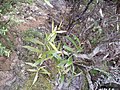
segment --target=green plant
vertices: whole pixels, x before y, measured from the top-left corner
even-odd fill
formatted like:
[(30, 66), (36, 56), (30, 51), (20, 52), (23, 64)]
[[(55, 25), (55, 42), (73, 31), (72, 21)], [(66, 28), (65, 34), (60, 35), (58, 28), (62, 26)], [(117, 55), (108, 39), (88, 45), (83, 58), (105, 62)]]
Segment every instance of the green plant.
[[(61, 50), (61, 45), (60, 41), (59, 43), (56, 43), (55, 38), (56, 40), (56, 36), (60, 33), (64, 33), (66, 31), (60, 31), (61, 24), (58, 26), (60, 27), (54, 26), (54, 22), (52, 22), (52, 32), (49, 34), (45, 33), (45, 35), (43, 35), (44, 37), (40, 39), (40, 37), (38, 40), (37, 36), (35, 39), (34, 35), (31, 39), (31, 37), (27, 37), (24, 39), (25, 41), (33, 43), (34, 45), (32, 46), (28, 45), (30, 46), (25, 45), (27, 46), (22, 46), (25, 48), (35, 53), (36, 53), (38, 58), (37, 59), (34, 63), (25, 63), (27, 64), (31, 66), (32, 66), (33, 69), (29, 69), (29, 71), (34, 72), (36, 72), (36, 75), (33, 81), (33, 85), (37, 80), (38, 74), (38, 72), (44, 74), (50, 75), (50, 74), (47, 70), (45, 64), (44, 66), (44, 62), (48, 60), (52, 60), (56, 62), (60, 76), (63, 76), (60, 74), (65, 74), (72, 69), (68, 68), (72, 65), (72, 61), (71, 57), (66, 60), (61, 56), (64, 54)], [(64, 64), (64, 68), (63, 66)]]
[[(10, 37), (8, 33), (10, 32), (8, 29), (8, 28), (15, 23), (19, 23), (17, 22), (16, 21), (16, 20), (10, 12), (14, 13), (12, 12), (14, 12), (14, 8), (13, 7), (17, 4), (19, 3), (17, 2), (25, 2), (25, 0), (1, 0), (0, 3), (0, 19), (3, 19), (1, 20), (0, 21), (0, 56), (7, 56), (8, 57), (9, 56), (11, 51), (13, 50), (13, 45), (14, 47), (12, 40), (11, 41)], [(26, 4), (27, 3), (28, 3), (32, 0), (27, 0)], [(6, 19), (2, 18), (5, 17), (4, 16), (8, 18)]]
[(22, 46), (27, 49), (31, 52), (37, 56), (37, 60), (36, 58), (32, 64), (31, 61), (26, 63), (26, 64), (31, 66), (31, 69), (28, 69), (28, 71), (33, 72), (37, 73), (36, 74), (34, 78), (32, 86), (37, 81), (38, 75), (39, 73), (48, 75), (49, 76), (51, 75), (51, 71), (49, 71), (44, 63), (47, 61), (51, 60), (54, 61), (57, 68), (56, 68), (59, 75), (60, 84), (64, 82), (64, 78), (68, 73), (72, 73), (72, 74), (71, 78), (75, 73), (75, 71), (73, 61), (73, 53), (78, 53), (82, 51), (82, 49), (79, 38), (77, 36), (73, 35), (71, 36), (73, 37), (67, 36), (64, 38), (68, 39), (71, 44), (72, 44), (71, 47), (67, 45), (67, 44), (60, 41), (56, 41), (57, 36), (62, 33), (64, 33), (67, 31), (62, 31), (60, 30), (62, 22), (58, 27), (56, 26), (54, 26), (54, 22), (52, 22), (52, 32), (50, 33), (41, 33), (37, 31), (34, 32), (33, 30), (30, 31), (25, 33), (24, 41), (29, 45)]
[(8, 32), (8, 29), (4, 27), (1, 27), (0, 31), (0, 35), (6, 35), (6, 32)]
[[(13, 44), (9, 37), (8, 32), (10, 31), (7, 29), (7, 25), (3, 26), (5, 25), (1, 26), (0, 27), (0, 35), (1, 39), (0, 40), (0, 44), (1, 42), (3, 46), (4, 44), (4, 47), (7, 47), (8, 45), (9, 49), (9, 50), (13, 50)], [(5, 43), (3, 43), (3, 42), (4, 42)]]
[(71, 36), (67, 36), (64, 38), (67, 38), (65, 39), (69, 41), (67, 42), (72, 44), (68, 46), (67, 43), (64, 43), (63, 47), (65, 51), (66, 49), (67, 53), (69, 50), (69, 53), (79, 53), (83, 51), (83, 49), (81, 45), (81, 43), (79, 39), (76, 35), (72, 34)]
[(60, 81), (62, 84), (64, 81), (64, 77), (70, 72), (73, 76), (75, 73), (75, 71), (73, 63), (73, 53), (78, 53), (82, 51), (82, 49), (79, 38), (77, 36), (73, 35), (71, 36), (73, 37), (67, 36), (64, 38), (68, 39), (71, 44), (72, 44), (71, 47), (69, 46), (65, 43), (60, 41), (56, 41), (57, 36), (62, 33), (64, 33), (67, 31), (62, 31), (60, 30), (62, 22), (59, 26), (54, 26), (54, 22), (52, 22), (52, 32), (50, 33), (41, 33), (40, 35), (40, 32), (36, 31), (35, 32), (32, 30), (28, 32), (26, 32), (24, 36), (24, 41), (29, 45), (22, 46), (37, 56), (37, 60), (36, 58), (32, 64), (31, 61), (27, 62), (26, 64), (31, 66), (31, 69), (28, 69), (28, 71), (33, 72), (37, 73), (36, 74), (32, 85), (37, 81), (38, 73), (45, 74), (49, 76), (51, 75), (50, 71), (49, 71), (44, 63), (47, 61), (51, 60), (54, 61), (57, 68), (56, 68), (59, 75)]
[(22, 2), (31, 4), (32, 2), (33, 4), (33, 0), (2, 0), (1, 2), (0, 0), (1, 5), (0, 6), (0, 13), (5, 14), (11, 11), (13, 11), (14, 8), (13, 8), (16, 3), (17, 5), (20, 1), (21, 4)]
[(9, 57), (10, 55), (10, 50), (9, 49), (5, 49), (7, 48), (0, 43), (0, 56), (5, 56)]
[[(9, 57), (11, 50), (7, 49), (6, 46), (2, 45), (2, 42), (0, 42), (0, 56), (5, 56)], [(1, 37), (5, 40), (9, 42), (8, 38), (7, 40), (7, 35), (6, 34), (8, 31), (9, 30), (5, 27), (1, 27), (0, 32), (0, 37)]]
[(53, 6), (50, 2), (49, 0), (44, 0), (45, 3), (49, 6), (53, 8)]

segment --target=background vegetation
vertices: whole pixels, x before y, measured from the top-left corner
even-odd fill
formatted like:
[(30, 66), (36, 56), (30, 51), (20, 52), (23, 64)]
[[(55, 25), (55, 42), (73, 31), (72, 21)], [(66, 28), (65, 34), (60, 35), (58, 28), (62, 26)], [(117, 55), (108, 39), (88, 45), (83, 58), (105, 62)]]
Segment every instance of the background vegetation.
[[(0, 2), (0, 43), (0, 57), (5, 57), (9, 58), (13, 52), (17, 52), (18, 57), (22, 59), (26, 65), (27, 71), (32, 78), (34, 77), (32, 84), (30, 80), (30, 87), (29, 86), (25, 89), (33, 89), (34, 87), (40, 79), (41, 76), (44, 81), (48, 83), (48, 87), (42, 87), (48, 90), (66, 90), (64, 89), (70, 90), (71, 86), (75, 84), (74, 88), (78, 87), (78, 89), (83, 90), (96, 90), (105, 86), (108, 88), (119, 88), (120, 78), (119, 70), (120, 66), (119, 53), (120, 55), (119, 28), (119, 0), (114, 1), (98, 0), (63, 0), (59, 1), (45, 0), (39, 2), (31, 0), (24, 1), (24, 0), (4, 0)], [(35, 4), (40, 6), (41, 9), (44, 9), (47, 14), (47, 19), (44, 25), (38, 27), (30, 26), (29, 30), (22, 31), (12, 31), (11, 28), (18, 25), (19, 27), (20, 20), (17, 21), (15, 15), (21, 15), (22, 15), (22, 10), (17, 14), (16, 7), (24, 5), (23, 2), (27, 7), (24, 16), (30, 8), (29, 5)], [(29, 11), (29, 18), (30, 20), (34, 19), (34, 17)], [(15, 42), (16, 38), (20, 38), (20, 43), (19, 41)], [(78, 76), (82, 80), (75, 81)], [(111, 86), (109, 85), (112, 81), (115, 85)], [(36, 15), (35, 9), (31, 11)], [(40, 29), (44, 26), (45, 26), (45, 29)], [(39, 87), (33, 90), (38, 90)], [(115, 72), (112, 71), (115, 70)]]

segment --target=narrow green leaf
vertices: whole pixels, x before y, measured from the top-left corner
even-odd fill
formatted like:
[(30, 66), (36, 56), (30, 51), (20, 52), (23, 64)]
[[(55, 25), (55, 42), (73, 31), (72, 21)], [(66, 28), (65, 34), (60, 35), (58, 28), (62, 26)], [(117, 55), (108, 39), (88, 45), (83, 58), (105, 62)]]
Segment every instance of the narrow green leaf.
[(37, 72), (37, 70), (35, 69), (27, 69), (27, 71), (32, 72)]
[(51, 55), (57, 52), (54, 50), (48, 50), (50, 51), (46, 51), (42, 54), (45, 55)]
[(32, 63), (26, 62), (24, 63), (33, 67), (38, 67)]
[(34, 78), (32, 85), (34, 85), (38, 78), (38, 72), (37, 72)]
[(41, 67), (39, 68), (40, 72), (40, 73), (49, 75), (50, 77), (50, 73), (45, 69), (43, 68), (45, 67)]
[(49, 43), (54, 50), (57, 51), (58, 51), (57, 47), (52, 43), (50, 41)]
[(54, 57), (59, 61), (62, 59), (57, 53), (54, 53), (53, 56)]
[(80, 40), (79, 39), (76, 35), (72, 34), (74, 38), (75, 41), (76, 39), (79, 45), (80, 47), (81, 45), (80, 44)]
[(65, 76), (63, 74), (60, 78), (60, 88), (64, 87), (63, 86), (64, 80), (65, 80)]
[(80, 46), (76, 44), (76, 43), (71, 37), (67, 36), (67, 39), (74, 45), (76, 49)]
[(95, 68), (93, 69), (101, 72), (107, 75), (108, 77), (110, 74), (111, 73), (104, 71), (106, 70), (98, 69), (100, 68)]
[(51, 50), (50, 46), (47, 44), (46, 46), (47, 50)]
[(65, 66), (66, 68), (72, 65), (73, 64), (72, 60), (68, 60)]
[(71, 48), (65, 45), (62, 47), (66, 50), (71, 51), (69, 52), (73, 52), (75, 51)]
[(25, 38), (26, 41), (29, 41), (35, 44), (43, 45), (44, 47), (44, 44), (38, 40), (34, 38)]
[(60, 83), (61, 82), (62, 85), (65, 79), (63, 74), (61, 77)]
[(69, 56), (69, 52), (68, 52), (64, 50), (61, 52), (65, 55)]
[(63, 60), (59, 62), (61, 63), (58, 64), (58, 67), (64, 67), (64, 66), (67, 62), (67, 60)]
[(38, 53), (42, 52), (38, 49), (30, 46), (22, 46), (25, 48), (29, 50), (34, 52)]
[(48, 40), (48, 41), (53, 42), (54, 42), (54, 41), (56, 37), (56, 33), (53, 33), (49, 35)]
[(49, 6), (53, 8), (53, 6), (50, 2), (49, 0), (44, 0), (45, 3)]
[(32, 65), (36, 66), (40, 64), (41, 65), (42, 65), (44, 61), (48, 60), (53, 58), (53, 56), (51, 56), (46, 58), (42, 59), (44, 58), (40, 59), (36, 60), (36, 62)]
[(58, 30), (60, 30), (62, 25), (62, 21), (61, 21), (58, 27)]
[(56, 33), (65, 33), (67, 31), (56, 31)]
[(57, 26), (55, 26), (54, 31), (53, 29), (52, 34), (54, 32), (55, 34), (57, 30)]
[(71, 67), (67, 68), (64, 72), (64, 74), (67, 74), (71, 69)]
[(61, 46), (61, 42), (59, 42), (57, 46), (58, 51), (59, 50)]

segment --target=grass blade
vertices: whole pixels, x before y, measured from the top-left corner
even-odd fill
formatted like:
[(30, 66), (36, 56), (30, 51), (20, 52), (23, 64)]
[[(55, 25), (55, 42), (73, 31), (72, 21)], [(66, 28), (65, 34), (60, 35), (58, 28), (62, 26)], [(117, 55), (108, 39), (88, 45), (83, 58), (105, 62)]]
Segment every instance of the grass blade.
[(50, 41), (49, 43), (54, 50), (57, 51), (58, 51), (57, 47), (52, 43)]
[(64, 44), (63, 48), (68, 51), (72, 52), (75, 51), (71, 48), (65, 45)]
[(53, 6), (50, 2), (49, 0), (44, 0), (45, 3), (52, 8), (53, 8)]
[(66, 38), (74, 45), (77, 50), (78, 48), (78, 47), (76, 43), (71, 37), (67, 36)]
[(38, 72), (37, 72), (34, 78), (32, 85), (34, 85), (38, 78)]
[(29, 50), (34, 52), (38, 53), (42, 52), (38, 49), (30, 46), (22, 46), (25, 48)]

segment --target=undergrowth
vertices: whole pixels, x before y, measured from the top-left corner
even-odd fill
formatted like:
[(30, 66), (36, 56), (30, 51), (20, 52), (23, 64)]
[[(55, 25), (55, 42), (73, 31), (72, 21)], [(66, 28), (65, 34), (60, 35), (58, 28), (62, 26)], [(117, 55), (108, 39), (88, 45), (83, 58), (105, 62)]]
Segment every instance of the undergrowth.
[[(15, 49), (13, 48), (14, 46), (13, 42), (10, 37), (10, 33), (11, 31), (9, 29), (12, 24), (17, 23), (16, 20), (13, 15), (10, 14), (13, 13), (14, 15), (13, 11), (14, 13), (14, 9), (19, 2), (23, 3), (21, 2), (28, 3), (32, 3), (32, 0), (26, 0), (28, 1), (22, 0), (3, 0), (1, 1), (0, 2), (0, 20), (1, 18), (0, 23), (0, 56), (4, 56), (9, 57), (11, 52)], [(11, 37), (14, 38), (14, 37), (15, 36)]]
[[(72, 77), (76, 74), (74, 70), (75, 70), (73, 63), (73, 53), (78, 53), (82, 51), (82, 47), (78, 38), (74, 35), (71, 36), (73, 37), (65, 36), (65, 38), (71, 42), (72, 46), (73, 47), (68, 46), (67, 43), (59, 41), (55, 41), (58, 39), (56, 38), (59, 34), (66, 33), (66, 31), (62, 31), (60, 30), (62, 22), (59, 26), (54, 26), (54, 22), (52, 22), (52, 31), (51, 33), (47, 33), (41, 34), (43, 36), (36, 37), (34, 33), (29, 33), (30, 31), (26, 31), (27, 35), (23, 38), (27, 45), (26, 45), (22, 47), (27, 49), (35, 55), (35, 60), (27, 62), (25, 63), (30, 66), (32, 67), (27, 70), (34, 73), (36, 73), (34, 80), (32, 85), (34, 85), (37, 80), (38, 76), (39, 78), (39, 73), (42, 74), (48, 75), (48, 77), (53, 77), (52, 74), (53, 76), (55, 72), (52, 72), (57, 70), (57, 74), (59, 75), (59, 82), (62, 83), (64, 82), (65, 75), (69, 74), (67, 73), (72, 73)], [(49, 66), (52, 65), (51, 62), (55, 65), (54, 67), (56, 68), (52, 69), (53, 67)], [(47, 63), (48, 65), (48, 66), (46, 65)], [(55, 76), (54, 79), (56, 78)], [(39, 31), (38, 33), (40, 33)]]

